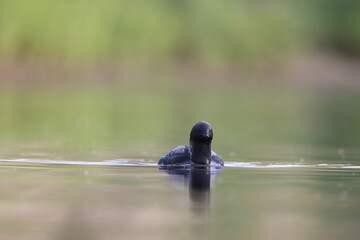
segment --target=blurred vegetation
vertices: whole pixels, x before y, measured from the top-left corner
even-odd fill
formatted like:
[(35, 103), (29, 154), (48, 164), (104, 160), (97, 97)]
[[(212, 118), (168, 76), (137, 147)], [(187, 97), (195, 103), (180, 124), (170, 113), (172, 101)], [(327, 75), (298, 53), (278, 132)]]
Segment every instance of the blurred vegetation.
[(179, 60), (222, 63), (263, 61), (286, 56), (294, 52), (321, 47), (342, 54), (360, 56), (360, 2), (351, 0), (332, 0), (298, 1), (294, 0), (252, 1), (213, 0), (209, 1), (173, 0), (139, 0), (135, 1), (127, 0), (118, 1), (110, 0), (77, 0), (73, 1), (55, 0), (0, 0), (0, 60), (46, 60), (80, 62), (116, 61), (123, 62), (162, 62), (172, 60)]
[[(342, 92), (338, 90), (318, 95), (319, 88), (311, 93), (284, 90), (281, 80), (277, 81), (277, 90), (272, 89), (277, 77), (272, 70), (262, 71), (260, 62), (287, 61), (292, 55), (307, 52), (329, 51), (341, 56), (360, 57), (360, 1), (344, 0), (316, 0), (312, 1), (282, 0), (245, 0), (241, 1), (225, 0), (124, 0), (120, 1), (110, 0), (0, 0), (0, 66), (6, 73), (0, 72), (1, 83), (0, 94), (0, 141), (58, 141), (74, 148), (84, 146), (97, 148), (111, 144), (152, 143), (173, 145), (187, 142), (188, 132), (194, 121), (206, 120), (213, 124), (216, 136), (214, 142), (221, 152), (232, 152), (245, 144), (260, 143), (277, 144), (315, 144), (356, 146), (360, 141), (360, 111), (355, 107), (360, 101), (357, 91)], [(318, 66), (309, 62), (313, 70), (300, 67), (296, 77), (284, 74), (286, 80), (304, 83), (310, 89), (315, 85), (312, 81), (324, 82), (330, 79), (341, 83), (346, 79), (358, 79), (355, 69), (344, 78), (342, 74), (333, 76), (317, 74)], [(246, 76), (246, 71), (230, 71), (242, 64), (246, 67), (253, 64), (258, 75)], [(96, 72), (90, 70), (97, 63), (104, 63), (105, 67)], [(336, 63), (320, 67), (320, 72), (327, 72)], [(182, 67), (184, 63), (199, 69), (199, 78), (196, 70)], [(153, 64), (166, 67), (157, 72), (152, 69)], [(219, 68), (208, 68), (213, 65), (219, 64)], [(345, 85), (348, 90), (354, 81)], [(71, 70), (62, 72), (64, 66)], [(107, 63), (113, 64), (108, 70)], [(222, 69), (222, 65), (231, 67)], [(49, 84), (41, 84), (49, 80)]]

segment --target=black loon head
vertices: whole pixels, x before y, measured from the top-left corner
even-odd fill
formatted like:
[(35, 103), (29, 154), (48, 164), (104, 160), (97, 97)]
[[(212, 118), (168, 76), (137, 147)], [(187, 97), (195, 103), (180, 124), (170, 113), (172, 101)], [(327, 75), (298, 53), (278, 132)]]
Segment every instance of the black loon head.
[(210, 124), (204, 121), (199, 121), (201, 122), (196, 123), (193, 127), (190, 134), (190, 146), (192, 146), (195, 144), (200, 144), (211, 145), (211, 143), (213, 136), (213, 132), (212, 128)]
[(211, 160), (211, 143), (213, 136), (213, 132), (211, 127), (210, 124), (204, 121), (203, 121), (196, 123), (193, 127), (190, 133), (190, 146), (192, 150), (191, 159), (192, 162), (198, 164), (210, 164)]

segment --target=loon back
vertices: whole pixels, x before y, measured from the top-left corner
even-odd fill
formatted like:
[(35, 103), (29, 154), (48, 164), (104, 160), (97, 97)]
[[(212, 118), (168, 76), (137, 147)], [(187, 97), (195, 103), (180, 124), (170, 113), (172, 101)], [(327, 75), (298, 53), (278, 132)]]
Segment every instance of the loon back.
[[(181, 165), (192, 164), (191, 157), (192, 153), (191, 148), (190, 146), (178, 146), (166, 155), (162, 157), (159, 161), (158, 165)], [(222, 166), (225, 164), (222, 160), (215, 152), (211, 151), (210, 164), (210, 165), (217, 166)]]
[(191, 148), (188, 146), (178, 146), (166, 155), (164, 156), (160, 159), (158, 164), (161, 165), (173, 165), (190, 164), (191, 162)]

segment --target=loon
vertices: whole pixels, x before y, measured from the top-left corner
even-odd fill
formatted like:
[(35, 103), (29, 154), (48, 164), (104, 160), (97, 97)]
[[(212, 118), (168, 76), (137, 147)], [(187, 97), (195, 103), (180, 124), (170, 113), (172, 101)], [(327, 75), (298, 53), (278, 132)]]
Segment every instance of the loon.
[(171, 166), (192, 164), (206, 166), (206, 165), (217, 166), (223, 166), (224, 163), (220, 157), (216, 153), (211, 150), (211, 142), (213, 138), (213, 132), (212, 128), (210, 124), (204, 121), (200, 121), (194, 125), (190, 133), (190, 146), (179, 146), (174, 149), (166, 155), (159, 160), (158, 165), (163, 166)]

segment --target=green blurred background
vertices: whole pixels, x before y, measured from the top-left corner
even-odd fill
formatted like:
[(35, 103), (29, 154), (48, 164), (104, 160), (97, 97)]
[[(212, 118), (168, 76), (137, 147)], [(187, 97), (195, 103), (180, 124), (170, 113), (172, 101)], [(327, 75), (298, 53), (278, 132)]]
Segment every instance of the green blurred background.
[(50, 148), (57, 152), (82, 149), (89, 151), (130, 147), (137, 149), (157, 149), (161, 152), (170, 146), (186, 144), (191, 125), (200, 120), (207, 120), (213, 125), (215, 134), (214, 144), (222, 155), (240, 151), (246, 146), (295, 146), (358, 147), (360, 142), (360, 60), (360, 1), (346, 0), (285, 1), (175, 0), (132, 1), (96, 0), (29, 0), (0, 0), (0, 140), (2, 152), (19, 152), (24, 146), (40, 152)]

